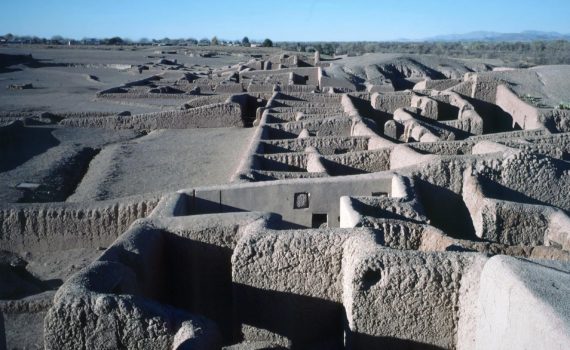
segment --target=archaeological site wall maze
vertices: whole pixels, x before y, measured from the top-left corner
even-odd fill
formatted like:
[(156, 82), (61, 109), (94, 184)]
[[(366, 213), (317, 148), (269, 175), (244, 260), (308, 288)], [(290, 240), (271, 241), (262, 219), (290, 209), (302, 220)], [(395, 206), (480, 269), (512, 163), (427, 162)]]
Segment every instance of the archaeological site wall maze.
[[(32, 195), (0, 204), (1, 270), (7, 284), (23, 278), (18, 252), (26, 251), (56, 254), (63, 249), (102, 247), (95, 258), (56, 288), (40, 288), (34, 292), (3, 292), (0, 310), (6, 317), (0, 332), (9, 338), (10, 320), (21, 314), (40, 314), (43, 319), (41, 338), (46, 349), (565, 349), (570, 343), (570, 114), (567, 110), (534, 105), (517, 92), (519, 75), (535, 74), (530, 70), (493, 71), (488, 67), (437, 70), (409, 57), (373, 66), (351, 70), (318, 54), (313, 57), (285, 54), (256, 58), (244, 63), (200, 72), (165, 59), (135, 70), (157, 70), (155, 75), (98, 92), (94, 98), (130, 106), (161, 98), (169, 101), (161, 112), (136, 114), (75, 113), (35, 116), (13, 113), (3, 114), (0, 145), (6, 155), (38, 122), (63, 128), (87, 128), (93, 132), (133, 133), (164, 129), (247, 127), (253, 129), (228, 183), (148, 193), (103, 200), (73, 202)], [(28, 195), (43, 188), (29, 185)], [(51, 194), (64, 190), (54, 185)]]

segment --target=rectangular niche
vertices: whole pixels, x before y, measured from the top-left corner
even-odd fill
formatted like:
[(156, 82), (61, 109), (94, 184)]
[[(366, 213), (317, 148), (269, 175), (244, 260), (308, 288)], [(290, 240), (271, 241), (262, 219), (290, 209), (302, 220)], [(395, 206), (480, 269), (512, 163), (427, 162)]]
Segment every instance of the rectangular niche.
[(309, 200), (310, 194), (306, 192), (300, 192), (294, 194), (294, 209), (304, 209), (309, 208)]
[(318, 214), (314, 213), (313, 215), (312, 213), (312, 218), (311, 227), (314, 228), (321, 228), (328, 227), (328, 214)]

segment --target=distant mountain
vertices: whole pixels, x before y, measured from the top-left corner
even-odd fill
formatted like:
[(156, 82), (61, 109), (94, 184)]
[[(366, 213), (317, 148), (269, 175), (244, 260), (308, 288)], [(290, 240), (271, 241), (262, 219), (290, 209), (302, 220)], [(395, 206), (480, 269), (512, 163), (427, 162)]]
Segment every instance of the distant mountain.
[(529, 31), (525, 31), (518, 33), (503, 33), (484, 31), (478, 31), (462, 34), (441, 35), (423, 39), (423, 41), (442, 41), (446, 42), (463, 41), (474, 41), (505, 42), (515, 42), (517, 41), (524, 42), (540, 40), (544, 41), (561, 40), (570, 40), (570, 34), (563, 34), (555, 32)]

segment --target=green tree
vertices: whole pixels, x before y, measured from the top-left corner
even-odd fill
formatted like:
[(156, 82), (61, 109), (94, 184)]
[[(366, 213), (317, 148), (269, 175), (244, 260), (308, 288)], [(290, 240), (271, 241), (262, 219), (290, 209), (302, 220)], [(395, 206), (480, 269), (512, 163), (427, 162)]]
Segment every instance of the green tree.
[(248, 37), (247, 36), (243, 38), (241, 43), (242, 45), (242, 46), (246, 47), (250, 47), (251, 45), (251, 44)]
[(110, 45), (122, 45), (124, 42), (124, 40), (119, 37), (113, 37), (109, 39), (108, 38), (107, 44)]
[(51, 41), (57, 43), (63, 43), (64, 38), (60, 35), (55, 35), (51, 37)]
[(214, 36), (211, 40), (210, 44), (213, 46), (217, 46), (219, 45), (219, 41), (217, 37), (218, 36)]
[(273, 47), (273, 42), (269, 39), (268, 38), (264, 40), (262, 44), (263, 47)]

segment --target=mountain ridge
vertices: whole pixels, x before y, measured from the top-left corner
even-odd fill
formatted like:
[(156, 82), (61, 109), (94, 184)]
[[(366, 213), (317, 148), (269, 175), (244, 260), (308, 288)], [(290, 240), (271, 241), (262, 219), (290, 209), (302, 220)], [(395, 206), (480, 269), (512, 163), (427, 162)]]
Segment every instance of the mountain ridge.
[(522, 41), (524, 42), (540, 40), (546, 41), (561, 40), (570, 40), (570, 34), (564, 34), (552, 31), (548, 32), (544, 31), (528, 30), (516, 33), (505, 33), (489, 31), (476, 31), (460, 34), (451, 34), (434, 36), (422, 39), (422, 41), (441, 41), (445, 42), (464, 41), (468, 41), (511, 42)]

